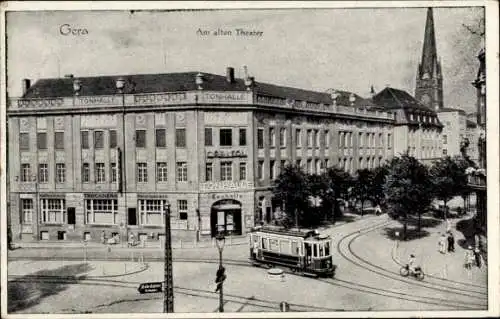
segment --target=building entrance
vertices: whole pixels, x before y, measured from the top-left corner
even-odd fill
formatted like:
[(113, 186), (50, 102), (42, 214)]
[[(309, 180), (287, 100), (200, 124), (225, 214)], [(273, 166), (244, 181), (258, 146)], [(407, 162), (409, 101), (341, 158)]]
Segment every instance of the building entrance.
[(211, 212), (211, 236), (214, 237), (221, 231), (224, 235), (242, 235), (242, 219), (241, 202), (231, 199), (226, 199), (218, 201), (212, 205)]

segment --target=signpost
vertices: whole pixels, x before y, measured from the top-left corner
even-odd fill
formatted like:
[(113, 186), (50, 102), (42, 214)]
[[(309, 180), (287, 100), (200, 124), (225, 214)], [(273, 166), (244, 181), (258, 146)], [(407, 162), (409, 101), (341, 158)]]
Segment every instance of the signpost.
[(152, 282), (148, 283), (142, 283), (138, 288), (138, 292), (142, 294), (149, 293), (155, 293), (162, 292), (163, 290), (163, 282)]

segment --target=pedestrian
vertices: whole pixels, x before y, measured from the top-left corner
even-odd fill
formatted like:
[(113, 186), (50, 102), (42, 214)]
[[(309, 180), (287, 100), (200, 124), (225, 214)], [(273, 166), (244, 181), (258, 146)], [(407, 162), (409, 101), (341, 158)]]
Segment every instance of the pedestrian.
[(474, 248), (474, 257), (476, 265), (479, 268), (481, 268), (481, 256), (480, 251), (477, 247), (475, 250)]
[(101, 242), (102, 244), (106, 244), (106, 235), (104, 229), (101, 233)]
[(474, 263), (475, 257), (473, 251), (472, 246), (469, 246), (465, 253), (465, 268), (470, 270), (472, 267), (473, 261)]
[(381, 214), (382, 212), (381, 208), (379, 204), (377, 204), (377, 206), (375, 208), (375, 213), (377, 216)]
[(446, 237), (443, 233), (439, 240), (438, 244), (439, 248), (439, 252), (443, 254), (447, 253), (446, 252)]
[(450, 231), (448, 234), (447, 241), (448, 239), (448, 252), (454, 252), (454, 246), (455, 240), (452, 232)]

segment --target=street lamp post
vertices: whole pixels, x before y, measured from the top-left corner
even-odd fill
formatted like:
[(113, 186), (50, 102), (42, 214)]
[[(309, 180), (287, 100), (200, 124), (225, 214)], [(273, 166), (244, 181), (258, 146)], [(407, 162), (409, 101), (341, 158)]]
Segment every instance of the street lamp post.
[(170, 219), (170, 203), (167, 202), (165, 206), (165, 232), (164, 255), (164, 304), (163, 313), (174, 313), (174, 302), (173, 285), (172, 262), (171, 238)]
[(119, 179), (117, 175), (118, 192), (122, 194), (124, 202), (124, 210), (125, 220), (124, 227), (126, 228), (121, 230), (122, 236), (124, 236), (126, 241), (128, 241), (127, 203), (126, 178), (126, 148), (125, 125), (126, 127), (125, 118), (126, 113), (125, 106), (125, 80), (121, 77), (115, 80), (115, 86), (121, 98), (122, 116), (122, 142), (121, 148), (117, 148), (117, 152), (116, 173), (119, 177)]
[(225, 270), (223, 266), (222, 259), (222, 254), (225, 242), (225, 237), (224, 235), (221, 231), (216, 237), (216, 244), (219, 251), (219, 268), (217, 272), (217, 275), (216, 282), (218, 286), (217, 288), (219, 291), (219, 312), (224, 312), (223, 303), (223, 282), (225, 278), (225, 274), (224, 272)]

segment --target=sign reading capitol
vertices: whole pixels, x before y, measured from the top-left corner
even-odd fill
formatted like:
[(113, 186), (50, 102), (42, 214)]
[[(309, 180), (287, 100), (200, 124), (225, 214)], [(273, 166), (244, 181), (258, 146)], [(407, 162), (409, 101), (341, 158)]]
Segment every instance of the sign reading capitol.
[(206, 155), (208, 159), (209, 158), (222, 158), (241, 157), (247, 157), (247, 152), (243, 149), (239, 149), (241, 150), (223, 150), (207, 151)]

